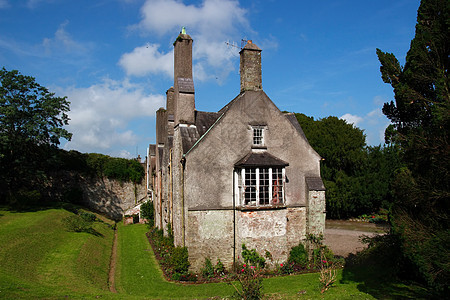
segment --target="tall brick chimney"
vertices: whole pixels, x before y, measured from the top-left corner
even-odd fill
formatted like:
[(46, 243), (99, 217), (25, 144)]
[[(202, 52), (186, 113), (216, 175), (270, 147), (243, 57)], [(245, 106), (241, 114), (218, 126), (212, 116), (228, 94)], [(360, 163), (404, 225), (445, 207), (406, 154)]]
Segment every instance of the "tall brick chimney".
[(184, 27), (174, 43), (174, 87), (175, 91), (174, 96), (174, 125), (183, 124), (194, 124), (195, 119), (195, 93), (192, 72), (192, 46), (193, 40), (185, 31)]
[(251, 90), (255, 91), (262, 90), (262, 82), (261, 59), (261, 49), (257, 45), (253, 44), (251, 40), (248, 40), (246, 45), (240, 52), (240, 84), (241, 92)]
[(174, 99), (174, 88), (172, 87), (166, 91), (166, 102), (167, 118), (168, 134), (169, 136), (173, 136), (174, 132), (174, 110), (175, 112), (174, 104), (175, 106)]

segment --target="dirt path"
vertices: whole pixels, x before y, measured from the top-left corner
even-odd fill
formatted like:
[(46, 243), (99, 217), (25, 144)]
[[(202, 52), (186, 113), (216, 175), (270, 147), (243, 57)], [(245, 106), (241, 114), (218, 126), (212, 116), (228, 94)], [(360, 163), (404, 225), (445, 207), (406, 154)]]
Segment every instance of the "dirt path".
[(109, 277), (108, 282), (110, 291), (117, 294), (117, 290), (115, 288), (115, 273), (117, 261), (117, 238), (118, 240), (117, 233), (117, 229), (115, 229), (111, 256), (109, 272)]
[(329, 246), (335, 255), (346, 257), (351, 253), (355, 253), (365, 248), (365, 244), (360, 241), (360, 237), (364, 235), (367, 236), (371, 236), (384, 233), (388, 228), (385, 226), (369, 223), (350, 221), (327, 220), (326, 225), (324, 241), (325, 245)]

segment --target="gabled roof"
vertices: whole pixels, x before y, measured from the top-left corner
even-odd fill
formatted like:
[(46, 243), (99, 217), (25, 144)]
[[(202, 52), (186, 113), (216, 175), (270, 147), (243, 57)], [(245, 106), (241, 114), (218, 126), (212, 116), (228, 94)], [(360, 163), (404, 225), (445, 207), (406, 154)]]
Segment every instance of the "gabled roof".
[(296, 117), (294, 113), (285, 113), (286, 118), (287, 118), (298, 132), (303, 136), (306, 141), (307, 139)]
[[(181, 136), (183, 140), (183, 154), (187, 154), (197, 143), (201, 142), (201, 140), (215, 124), (219, 122), (222, 116), (224, 116), (233, 105), (236, 102), (248, 92), (241, 93), (228, 103), (220, 110), (217, 112), (211, 112), (195, 111), (195, 127), (183, 127)], [(304, 140), (309, 144), (307, 139), (297, 119), (293, 113), (284, 113), (283, 115), (292, 125)], [(271, 102), (270, 98), (262, 91), (257, 91), (253, 93), (263, 93), (267, 98)]]
[(255, 152), (251, 151), (244, 157), (238, 161), (235, 165), (237, 167), (284, 167), (289, 165), (288, 163), (276, 157), (265, 151), (263, 152)]

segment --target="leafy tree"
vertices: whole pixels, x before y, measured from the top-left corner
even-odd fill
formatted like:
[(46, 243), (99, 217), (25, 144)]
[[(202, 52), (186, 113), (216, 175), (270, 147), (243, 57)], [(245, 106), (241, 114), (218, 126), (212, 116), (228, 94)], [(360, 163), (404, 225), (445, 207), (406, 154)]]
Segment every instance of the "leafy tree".
[(448, 136), (450, 125), (450, 110), (448, 69), (450, 61), (450, 2), (446, 0), (422, 0), (418, 12), (415, 36), (406, 57), (405, 65), (401, 66), (394, 54), (383, 52), (377, 48), (377, 54), (381, 64), (380, 69), (383, 81), (391, 85), (394, 89), (395, 101), (384, 104), (383, 113), (393, 122), (386, 132), (386, 140), (399, 146), (405, 166), (397, 171), (394, 187), (396, 201), (393, 210), (392, 216), (394, 233), (398, 236), (402, 246), (402, 254), (411, 262), (417, 274), (438, 290), (448, 289), (447, 281), (449, 277), (450, 259), (448, 251), (436, 255), (435, 249), (449, 249), (449, 186), (448, 173), (450, 166)]
[(391, 205), (392, 199), (391, 190), (394, 171), (400, 166), (397, 147), (393, 145), (383, 147), (379, 146), (372, 147), (366, 145), (364, 131), (345, 121), (331, 116), (323, 119), (315, 120), (302, 114), (295, 114), (311, 145), (324, 159), (321, 166), (321, 173), (327, 192), (327, 218), (340, 219), (376, 212), (382, 208), (388, 209)]
[(1, 183), (0, 190), (4, 193), (8, 191), (16, 191), (25, 185), (31, 185), (37, 182), (44, 168), (43, 164), (49, 156), (50, 150), (58, 145), (60, 138), (71, 139), (71, 133), (62, 127), (68, 124), (69, 119), (67, 113), (69, 109), (69, 103), (65, 97), (57, 97), (46, 88), (36, 83), (34, 77), (21, 75), (17, 70), (8, 71), (4, 67), (0, 71), (0, 178)]

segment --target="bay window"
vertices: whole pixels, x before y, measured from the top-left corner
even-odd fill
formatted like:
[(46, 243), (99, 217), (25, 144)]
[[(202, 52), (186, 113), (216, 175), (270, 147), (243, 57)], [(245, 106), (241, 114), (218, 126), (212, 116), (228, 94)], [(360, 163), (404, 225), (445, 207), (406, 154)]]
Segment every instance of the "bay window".
[(237, 168), (235, 171), (235, 184), (237, 197), (241, 206), (265, 206), (280, 205), (284, 204), (284, 189), (285, 167), (267, 167), (263, 166), (261, 167), (247, 167)]

